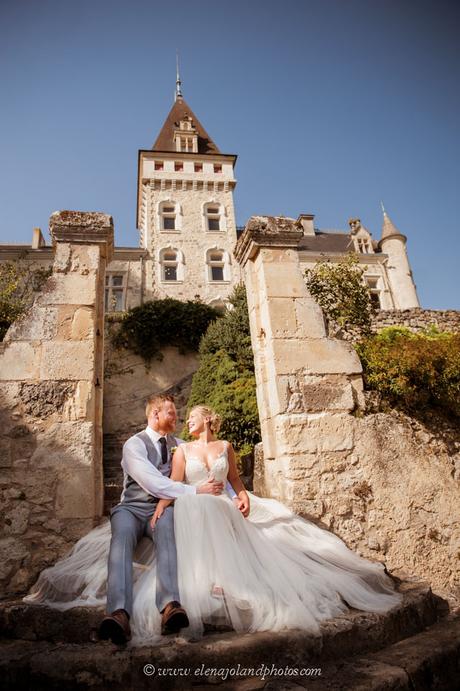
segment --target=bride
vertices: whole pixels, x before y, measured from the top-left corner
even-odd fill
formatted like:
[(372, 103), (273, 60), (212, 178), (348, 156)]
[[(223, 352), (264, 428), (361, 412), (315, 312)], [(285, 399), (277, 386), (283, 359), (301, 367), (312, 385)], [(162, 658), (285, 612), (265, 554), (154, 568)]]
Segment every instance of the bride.
[[(382, 564), (369, 562), (348, 549), (338, 537), (297, 516), (278, 501), (260, 498), (247, 493), (239, 477), (232, 445), (216, 438), (220, 425), (220, 417), (206, 406), (197, 406), (191, 410), (187, 423), (194, 441), (179, 445), (173, 456), (171, 479), (198, 487), (208, 483), (211, 477), (217, 482), (229, 482), (237, 495), (232, 499), (227, 491), (215, 496), (211, 494), (183, 494), (174, 500), (174, 525), (177, 552), (179, 593), (190, 624), (181, 634), (193, 639), (202, 636), (205, 624), (231, 626), (236, 632), (275, 631), (288, 628), (319, 632), (319, 622), (345, 612), (349, 607), (382, 613), (397, 605), (401, 600)], [(69, 556), (43, 573), (27, 601), (45, 603), (61, 609), (84, 605), (101, 605), (105, 603), (106, 568), (110, 539), (110, 524), (104, 523), (79, 541)], [(134, 592), (132, 620), (133, 644), (143, 645), (161, 641), (161, 615), (155, 604), (156, 560), (151, 543), (134, 565)], [(160, 499), (151, 520), (152, 529), (162, 519), (165, 509), (173, 500)], [(61, 579), (68, 575), (67, 596), (52, 586), (56, 572)]]

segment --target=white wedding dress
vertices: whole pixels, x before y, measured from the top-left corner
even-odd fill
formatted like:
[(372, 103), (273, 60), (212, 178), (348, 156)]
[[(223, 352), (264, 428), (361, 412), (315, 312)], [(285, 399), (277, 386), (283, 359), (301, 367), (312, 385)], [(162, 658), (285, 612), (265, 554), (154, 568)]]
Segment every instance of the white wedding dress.
[[(190, 627), (181, 631), (182, 636), (195, 639), (202, 635), (204, 624), (229, 625), (238, 632), (296, 629), (318, 632), (320, 621), (339, 615), (351, 607), (383, 614), (401, 601), (382, 564), (369, 562), (350, 551), (339, 538), (294, 514), (279, 502), (250, 494), (251, 509), (248, 519), (243, 517), (226, 493), (219, 496), (202, 494), (182, 496), (175, 501), (174, 514), (180, 596), (190, 621)], [(26, 601), (64, 609), (77, 606), (104, 605), (110, 532), (110, 523), (106, 522), (81, 539), (67, 557), (43, 572)], [(155, 585), (156, 569), (154, 552), (150, 539), (138, 545), (143, 553), (135, 564), (133, 615), (131, 621), (134, 646), (164, 641), (160, 634), (161, 616), (155, 606)], [(186, 459), (185, 482), (198, 486), (206, 482), (210, 472), (217, 481), (225, 481), (228, 470), (227, 448), (215, 458), (209, 470), (199, 458), (193, 456), (193, 446), (183, 445)]]

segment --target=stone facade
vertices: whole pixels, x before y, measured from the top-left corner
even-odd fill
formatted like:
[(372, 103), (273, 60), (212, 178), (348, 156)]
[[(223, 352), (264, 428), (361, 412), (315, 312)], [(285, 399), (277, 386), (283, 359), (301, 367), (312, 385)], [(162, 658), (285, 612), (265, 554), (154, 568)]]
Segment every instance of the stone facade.
[(50, 218), (50, 230), (55, 250), (52, 274), (32, 306), (9, 330), (0, 350), (2, 462), (2, 536), (0, 542), (0, 582), (5, 595), (23, 592), (40, 570), (52, 563), (67, 550), (72, 543), (92, 527), (103, 511), (102, 433), (102, 414), (104, 327), (103, 297), (105, 269), (113, 248), (113, 224), (110, 216), (98, 213), (56, 212)]
[(296, 245), (302, 240), (295, 224), (286, 218), (252, 217), (239, 241), (235, 253), (244, 268), (248, 297), (256, 373), (258, 403), (262, 429), (263, 451), (256, 454), (254, 488), (257, 493), (281, 499), (297, 512), (333, 530), (351, 547), (368, 557), (385, 560), (389, 568), (402, 574), (422, 576), (439, 589), (460, 596), (460, 573), (458, 567), (460, 539), (460, 439), (457, 428), (444, 429), (441, 423), (433, 423), (433, 430), (397, 412), (366, 415), (360, 364), (349, 343), (326, 338), (323, 315), (309, 295), (304, 283)]

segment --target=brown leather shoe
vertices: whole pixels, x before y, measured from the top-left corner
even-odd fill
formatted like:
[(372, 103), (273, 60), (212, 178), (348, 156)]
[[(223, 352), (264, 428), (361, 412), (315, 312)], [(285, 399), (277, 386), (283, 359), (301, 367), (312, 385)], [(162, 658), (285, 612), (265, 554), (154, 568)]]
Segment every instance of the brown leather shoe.
[(131, 639), (131, 633), (128, 615), (124, 609), (120, 609), (107, 616), (103, 619), (99, 628), (99, 638), (102, 640), (112, 640), (112, 642), (118, 645), (124, 644)]
[(162, 612), (161, 631), (161, 635), (167, 635), (179, 632), (180, 629), (189, 626), (189, 622), (188, 617), (184, 609), (178, 601), (172, 601), (166, 605), (166, 606)]

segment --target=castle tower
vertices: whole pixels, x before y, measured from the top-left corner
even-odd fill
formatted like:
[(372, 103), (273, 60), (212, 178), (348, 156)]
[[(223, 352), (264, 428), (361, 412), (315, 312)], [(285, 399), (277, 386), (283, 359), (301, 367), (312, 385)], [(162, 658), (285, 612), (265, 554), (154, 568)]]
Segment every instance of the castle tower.
[(231, 253), (237, 240), (233, 196), (235, 184), (234, 169), (236, 155), (222, 154), (182, 96), (181, 80), (177, 75), (175, 101), (151, 150), (139, 150), (137, 223), (140, 233), (140, 245), (149, 251), (150, 258), (147, 262), (147, 291), (155, 298), (171, 297), (183, 300), (198, 298), (209, 304), (222, 305), (240, 278), (240, 270)]
[(406, 250), (406, 236), (400, 233), (387, 214), (382, 203), (383, 217), (382, 235), (379, 244), (382, 252), (388, 255), (387, 272), (393, 298), (395, 309), (406, 309), (415, 308), (420, 306)]

